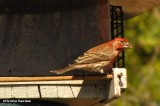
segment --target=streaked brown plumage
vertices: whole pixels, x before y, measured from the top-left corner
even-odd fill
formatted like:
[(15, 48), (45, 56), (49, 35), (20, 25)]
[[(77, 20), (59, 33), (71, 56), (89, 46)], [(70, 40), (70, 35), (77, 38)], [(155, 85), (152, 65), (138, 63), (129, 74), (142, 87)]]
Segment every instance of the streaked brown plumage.
[(115, 38), (114, 40), (107, 42), (92, 48), (87, 51), (81, 56), (80, 56), (76, 59), (74, 64), (70, 64), (68, 67), (58, 70), (54, 70), (50, 71), (50, 72), (58, 74), (62, 74), (69, 71), (77, 69), (93, 72), (96, 72), (105, 73), (104, 70), (103, 70), (104, 68), (107, 69), (106, 71), (111, 69), (112, 67), (112, 65), (117, 57), (118, 57), (119, 53), (120, 53), (125, 49), (132, 48), (131, 46), (126, 39), (122, 38)]

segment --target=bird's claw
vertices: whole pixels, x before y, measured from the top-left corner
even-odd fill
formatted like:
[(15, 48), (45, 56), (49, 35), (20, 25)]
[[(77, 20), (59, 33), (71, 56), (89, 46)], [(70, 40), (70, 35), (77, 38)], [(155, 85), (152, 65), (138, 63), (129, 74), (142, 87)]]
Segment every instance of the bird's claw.
[(59, 73), (55, 70), (52, 70), (49, 72), (57, 74)]
[(104, 69), (101, 69), (100, 72), (102, 74), (104, 74)]

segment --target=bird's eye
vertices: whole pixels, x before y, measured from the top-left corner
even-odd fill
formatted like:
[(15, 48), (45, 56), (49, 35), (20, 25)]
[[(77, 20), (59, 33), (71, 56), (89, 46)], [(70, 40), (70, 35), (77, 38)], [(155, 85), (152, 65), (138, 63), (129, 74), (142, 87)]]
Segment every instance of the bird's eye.
[(124, 44), (124, 41), (120, 41), (121, 44)]

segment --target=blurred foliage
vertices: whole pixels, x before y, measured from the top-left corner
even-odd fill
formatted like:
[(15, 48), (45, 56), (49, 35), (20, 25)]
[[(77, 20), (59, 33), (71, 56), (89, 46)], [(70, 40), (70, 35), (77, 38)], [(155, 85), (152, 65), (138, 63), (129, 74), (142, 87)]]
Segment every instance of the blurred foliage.
[(125, 36), (133, 46), (132, 50), (126, 50), (125, 55), (126, 53), (126, 67), (128, 71), (128, 88), (127, 88), (125, 93), (123, 93), (122, 97), (110, 103), (111, 106), (160, 106), (160, 7), (157, 7), (138, 16), (125, 21)]

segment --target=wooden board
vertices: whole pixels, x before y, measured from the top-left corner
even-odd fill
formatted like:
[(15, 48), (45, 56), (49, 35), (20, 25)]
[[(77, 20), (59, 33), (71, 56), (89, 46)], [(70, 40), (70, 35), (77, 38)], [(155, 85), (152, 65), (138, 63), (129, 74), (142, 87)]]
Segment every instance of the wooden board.
[(70, 106), (74, 106), (77, 102), (77, 106), (82, 106), (82, 102), (84, 106), (89, 106), (87, 105), (96, 106), (102, 106), (107, 103), (121, 96), (121, 88), (125, 89), (127, 87), (126, 83), (127, 85), (126, 78), (127, 80), (126, 73), (126, 69), (122, 68), (114, 68), (113, 70), (114, 78), (112, 79), (96, 81), (84, 81), (80, 80), (76, 81), (62, 81), (40, 82), (14, 82), (0, 83), (0, 99), (4, 100), (7, 99), (30, 99), (37, 99), (46, 100), (68, 104)]
[(64, 84), (68, 85), (66, 84), (74, 85), (74, 84), (78, 85), (87, 84), (85, 85), (96, 84), (101, 85), (105, 84), (105, 80), (95, 80), (91, 81), (77, 80), (71, 80), (67, 81), (38, 81), (34, 82), (36, 81), (28, 82), (0, 82), (0, 85), (33, 85), (37, 84), (38, 86), (38, 84), (43, 85), (53, 85), (57, 84), (66, 85)]
[(1, 94), (0, 99), (15, 98), (39, 98), (40, 97), (38, 91), (38, 87), (34, 85), (32, 86), (0, 86), (0, 96)]
[(138, 15), (139, 15), (144, 12), (150, 10), (155, 7), (160, 6), (160, 1), (158, 0), (130, 0), (126, 1), (122, 0), (110, 0), (110, 4), (112, 5), (121, 6), (123, 7), (124, 17), (124, 19), (128, 20), (127, 19), (137, 16)]
[[(107, 1), (101, 0), (106, 2), (99, 2), (97, 6), (97, 0), (53, 0), (46, 0), (48, 1), (40, 0), (24, 0), (20, 1), (14, 0), (8, 0), (6, 1), (0, 1), (0, 76), (20, 76), (51, 75), (48, 70), (62, 68), (66, 66), (70, 63), (73, 63), (76, 58), (84, 52), (94, 46), (97, 45), (103, 41), (106, 41), (108, 34), (108, 32), (106, 24), (101, 25), (99, 24), (103, 22), (107, 22), (107, 17), (102, 15), (98, 15), (101, 10), (105, 9), (106, 12), (102, 13), (107, 15)], [(80, 71), (76, 71), (68, 74), (78, 74), (80, 75), (84, 72)], [(104, 30), (105, 28), (103, 27), (103, 31), (101, 31), (102, 26), (106, 27), (106, 31)], [(99, 9), (98, 6), (101, 7), (100, 5), (103, 5), (103, 8)]]
[(13, 98), (27, 98), (25, 99), (38, 98), (36, 99), (41, 98), (97, 98), (104, 99), (105, 97), (105, 92), (104, 94), (105, 89), (105, 85), (101, 86), (103, 85), (40, 85), (40, 87), (37, 85), (25, 85), (27, 86), (21, 85), (14, 85), (10, 86), (0, 86), (0, 99)]
[(127, 86), (126, 68), (114, 68), (113, 71), (114, 77), (113, 79), (96, 81), (80, 81), (57, 81), (47, 82), (43, 84), (42, 83), (37, 85), (36, 81), (34, 84), (30, 82), (29, 84), (29, 82), (25, 84), (24, 82), (18, 83), (12, 82), (4, 83), (0, 83), (0, 94), (3, 96), (0, 96), (0, 98), (95, 98), (104, 99), (108, 100), (116, 97), (120, 97), (121, 95), (121, 88), (126, 88)]

